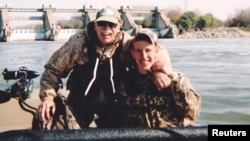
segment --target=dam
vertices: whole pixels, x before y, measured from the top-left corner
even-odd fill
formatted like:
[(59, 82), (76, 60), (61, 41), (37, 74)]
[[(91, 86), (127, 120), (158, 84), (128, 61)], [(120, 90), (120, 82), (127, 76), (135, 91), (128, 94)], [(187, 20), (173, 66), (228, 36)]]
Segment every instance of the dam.
[[(0, 41), (3, 42), (19, 41), (40, 40), (56, 41), (61, 40), (67, 40), (69, 37), (77, 32), (84, 30), (89, 22), (95, 20), (95, 16), (98, 10), (92, 6), (84, 5), (82, 9), (57, 9), (52, 6), (53, 5), (45, 6), (43, 4), (41, 8), (13, 8), (7, 5), (0, 7)], [(134, 9), (128, 6), (126, 7), (122, 6), (117, 10), (120, 12), (123, 23), (123, 29), (131, 35), (133, 35), (140, 28), (143, 26), (136, 24), (135, 20), (136, 21), (150, 21), (152, 24), (151, 30), (152, 30), (157, 34), (159, 38), (175, 38), (177, 34), (177, 29), (176, 25), (172, 24), (169, 18), (167, 18), (164, 10), (160, 10), (157, 6), (153, 9)], [(18, 23), (24, 21), (33, 21), (40, 22), (43, 28), (35, 29), (29, 29), (15, 28), (13, 24), (14, 22)], [(78, 29), (64, 29), (59, 26), (58, 21), (63, 19), (70, 21), (78, 21), (82, 22), (82, 28)], [(71, 16), (66, 16), (69, 15), (71, 14)], [(76, 15), (72, 14), (78, 14)]]

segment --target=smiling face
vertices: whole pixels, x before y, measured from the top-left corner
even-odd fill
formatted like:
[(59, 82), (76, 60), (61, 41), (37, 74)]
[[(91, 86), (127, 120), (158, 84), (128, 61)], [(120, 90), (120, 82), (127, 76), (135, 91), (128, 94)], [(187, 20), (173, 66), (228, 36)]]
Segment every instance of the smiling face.
[(151, 44), (149, 41), (143, 40), (139, 40), (134, 42), (133, 43), (133, 48), (131, 50), (132, 57), (134, 58), (137, 65), (138, 69), (141, 74), (146, 74), (150, 69), (154, 63), (155, 62), (156, 54), (157, 54), (155, 45)]
[(121, 27), (121, 23), (120, 22), (116, 23), (109, 22), (105, 21), (97, 21), (99, 22), (95, 22), (95, 29), (100, 42), (103, 46), (105, 46), (113, 42), (115, 39), (117, 35), (120, 31)]

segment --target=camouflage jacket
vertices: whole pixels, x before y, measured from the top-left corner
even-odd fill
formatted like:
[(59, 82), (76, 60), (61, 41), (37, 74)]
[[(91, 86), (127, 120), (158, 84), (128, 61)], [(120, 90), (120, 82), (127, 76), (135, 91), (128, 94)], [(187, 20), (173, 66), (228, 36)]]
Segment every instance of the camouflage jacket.
[(124, 127), (160, 127), (173, 126), (171, 127), (180, 126), (185, 126), (195, 123), (193, 122), (198, 116), (200, 111), (201, 101), (200, 97), (195, 90), (191, 84), (188, 78), (185, 77), (184, 74), (176, 70), (174, 70), (171, 77), (172, 81), (170, 86), (161, 91), (156, 88), (152, 80), (152, 75), (142, 75), (135, 69), (130, 71), (126, 77), (127, 85), (127, 97), (125, 101), (124, 108)]
[[(71, 71), (72, 71), (74, 64), (78, 64), (81, 65), (85, 64), (89, 61), (88, 52), (90, 44), (94, 46), (98, 40), (96, 36), (94, 31), (85, 30), (85, 31), (74, 34), (76, 35), (71, 36), (69, 40), (60, 48), (55, 52), (53, 54), (47, 63), (45, 64), (43, 73), (40, 80), (40, 91), (39, 95), (42, 101), (43, 100), (49, 98), (54, 98), (59, 88), (59, 85), (61, 81), (61, 78), (66, 78)], [(123, 31), (121, 31), (120, 36), (116, 38), (118, 39), (110, 46), (122, 46), (123, 50), (127, 50), (131, 36), (127, 33)], [(103, 53), (105, 55), (110, 55), (108, 51)], [(98, 51), (98, 46), (96, 49), (97, 53)]]

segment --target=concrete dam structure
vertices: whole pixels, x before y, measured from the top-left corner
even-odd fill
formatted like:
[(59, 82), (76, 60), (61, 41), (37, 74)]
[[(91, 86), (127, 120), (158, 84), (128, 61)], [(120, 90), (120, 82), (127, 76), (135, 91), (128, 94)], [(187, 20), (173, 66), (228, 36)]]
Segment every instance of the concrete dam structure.
[[(15, 8), (9, 7), (7, 4), (1, 7), (0, 8), (0, 41), (5, 42), (17, 41), (36, 40), (47, 40), (51, 41), (66, 40), (72, 35), (80, 31), (84, 30), (86, 26), (89, 22), (94, 20), (98, 9), (93, 8), (92, 6), (88, 6), (84, 5), (82, 9), (57, 9), (50, 5), (48, 6), (42, 6), (42, 8)], [(147, 20), (152, 22), (152, 28), (149, 28), (157, 34), (159, 38), (175, 38), (177, 35), (177, 26), (171, 23), (169, 18), (167, 18), (164, 10), (159, 10), (157, 6), (152, 10), (142, 10), (138, 9), (136, 10), (129, 7), (125, 7), (121, 6), (119, 10), (123, 21), (123, 27), (125, 31), (132, 35), (137, 32), (138, 28), (143, 28), (139, 25), (137, 25), (135, 21), (143, 21)], [(17, 22), (28, 21), (39, 21), (43, 24), (41, 29), (28, 29), (16, 28), (12, 25), (13, 21)], [(81, 29), (63, 29), (59, 26), (58, 21), (62, 19), (70, 21), (81, 21), (83, 25)], [(77, 13), (77, 16), (65, 16), (65, 13)], [(145, 15), (143, 16), (137, 16), (139, 15)]]

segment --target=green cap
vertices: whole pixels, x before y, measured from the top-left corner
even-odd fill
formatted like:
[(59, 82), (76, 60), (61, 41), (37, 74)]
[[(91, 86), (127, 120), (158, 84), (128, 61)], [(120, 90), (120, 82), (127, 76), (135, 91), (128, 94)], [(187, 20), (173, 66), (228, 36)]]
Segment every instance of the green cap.
[(110, 7), (106, 7), (108, 8), (104, 8), (100, 10), (99, 10), (96, 16), (96, 20), (97, 22), (100, 21), (105, 21), (117, 24), (120, 20), (121, 22), (121, 19), (120, 14), (118, 10)]
[(152, 30), (148, 29), (142, 29), (136, 33), (134, 39), (134, 41), (142, 40), (146, 41), (144, 40), (147, 40), (152, 44), (156, 45), (158, 41), (158, 37), (157, 36)]

